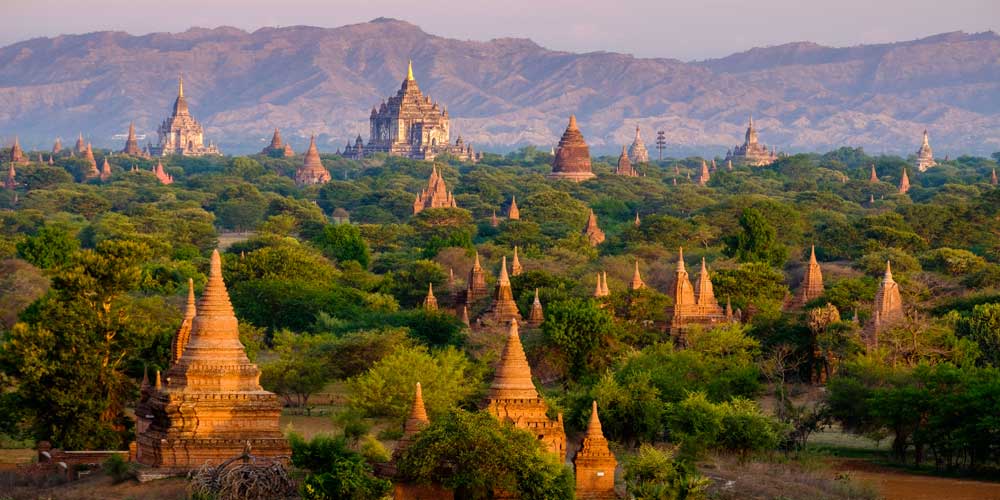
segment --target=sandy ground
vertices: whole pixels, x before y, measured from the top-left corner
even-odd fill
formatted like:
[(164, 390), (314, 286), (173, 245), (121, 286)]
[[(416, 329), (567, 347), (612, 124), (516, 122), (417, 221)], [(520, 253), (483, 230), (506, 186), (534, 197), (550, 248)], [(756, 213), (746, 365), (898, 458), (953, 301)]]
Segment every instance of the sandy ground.
[(1000, 483), (951, 478), (946, 478), (912, 474), (883, 467), (861, 460), (854, 459), (840, 461), (835, 468), (848, 473), (853, 477), (874, 484), (884, 496), (885, 500), (1000, 500)]

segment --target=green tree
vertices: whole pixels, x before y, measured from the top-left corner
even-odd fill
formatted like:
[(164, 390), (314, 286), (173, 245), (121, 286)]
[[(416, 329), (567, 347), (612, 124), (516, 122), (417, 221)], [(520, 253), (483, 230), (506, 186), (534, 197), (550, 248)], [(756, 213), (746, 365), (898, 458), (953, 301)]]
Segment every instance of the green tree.
[(292, 462), (295, 466), (308, 471), (300, 490), (303, 497), (308, 500), (379, 500), (384, 498), (391, 492), (392, 486), (390, 481), (375, 476), (372, 468), (361, 454), (349, 449), (346, 438), (340, 437), (335, 438), (320, 435), (308, 442), (296, 434), (292, 434), (289, 438), (292, 449)]
[(331, 378), (331, 369), (324, 354), (331, 349), (336, 339), (331, 335), (312, 335), (304, 334), (298, 335), (284, 329), (273, 336), (274, 351), (278, 358), (261, 365), (261, 383), (265, 388), (282, 396), (289, 406), (306, 407), (310, 396), (322, 389)]
[(673, 453), (669, 450), (661, 450), (649, 444), (643, 444), (639, 449), (637, 454), (625, 460), (623, 464), (625, 485), (630, 496), (636, 500), (703, 500), (708, 498), (707, 489), (710, 483), (708, 479), (702, 477), (690, 467), (674, 458)]
[(542, 325), (542, 331), (547, 346), (551, 345), (555, 351), (555, 356), (563, 367), (565, 373), (575, 378), (589, 372), (599, 371), (611, 363), (618, 348), (620, 329), (615, 323), (610, 313), (599, 307), (592, 300), (570, 299), (550, 304), (545, 313), (545, 320)]
[(42, 269), (50, 269), (67, 263), (71, 257), (79, 249), (79, 241), (66, 229), (51, 225), (45, 225), (37, 233), (18, 243), (16, 248), (19, 257)]
[(782, 266), (787, 257), (787, 249), (777, 241), (775, 228), (756, 208), (745, 208), (739, 218), (740, 232), (733, 236), (726, 238), (725, 254), (736, 258), (742, 262), (765, 262), (775, 266)]
[(368, 267), (370, 260), (369, 251), (366, 243), (362, 237), (360, 231), (356, 226), (348, 224), (325, 225), (322, 232), (313, 240), (326, 256), (340, 262), (353, 260), (357, 262), (364, 268)]
[(975, 341), (978, 345), (982, 355), (981, 361), (996, 367), (1000, 367), (1000, 303), (976, 305), (968, 315), (960, 320), (956, 326), (957, 334)]

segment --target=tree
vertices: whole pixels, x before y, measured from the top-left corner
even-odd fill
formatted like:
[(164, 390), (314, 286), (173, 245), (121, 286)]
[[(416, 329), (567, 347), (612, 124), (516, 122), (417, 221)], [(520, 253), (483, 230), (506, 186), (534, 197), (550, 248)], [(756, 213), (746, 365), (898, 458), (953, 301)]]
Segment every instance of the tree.
[(658, 449), (649, 444), (643, 444), (636, 455), (625, 460), (623, 465), (626, 488), (630, 496), (637, 500), (702, 500), (707, 498), (708, 479), (702, 477), (689, 467), (675, 459), (671, 451)]
[(589, 372), (599, 371), (612, 362), (620, 332), (610, 313), (596, 305), (592, 300), (571, 299), (550, 304), (545, 314), (545, 320), (542, 324), (543, 335), (547, 342), (555, 348), (566, 373), (575, 378)]
[(70, 258), (79, 248), (79, 242), (67, 229), (51, 225), (45, 225), (37, 233), (18, 243), (17, 248), (18, 256), (36, 266), (43, 269), (48, 269), (60, 266), (68, 262)]
[(304, 334), (298, 335), (286, 330), (275, 334), (273, 340), (274, 350), (278, 358), (261, 365), (261, 384), (267, 389), (281, 395), (289, 406), (306, 407), (310, 396), (324, 387), (331, 377), (331, 371), (323, 352), (330, 350), (335, 341), (332, 335), (312, 335)]
[(367, 463), (362, 455), (350, 449), (344, 437), (317, 436), (309, 443), (295, 433), (288, 437), (292, 448), (292, 462), (295, 466), (309, 471), (301, 488), (301, 495), (308, 500), (379, 500), (386, 497), (393, 488), (390, 481), (376, 477), (371, 466)]
[(958, 322), (955, 332), (960, 336), (968, 338), (977, 343), (982, 354), (981, 362), (1000, 368), (1000, 303), (975, 305), (972, 312)]
[(433, 420), (400, 455), (397, 461), (398, 474), (405, 480), (425, 484), (439, 484), (455, 491), (456, 498), (482, 499), (491, 498), (495, 491), (509, 492), (524, 500), (568, 500), (574, 497), (574, 486), (572, 473), (559, 457), (542, 448), (541, 444), (533, 434), (498, 420), (490, 414), (483, 412), (472, 413), (461, 410), (454, 410)]
[(357, 262), (364, 268), (368, 267), (370, 259), (368, 247), (361, 235), (360, 231), (356, 226), (349, 224), (325, 225), (322, 232), (313, 240), (326, 256), (340, 262), (353, 260)]
[(745, 208), (739, 218), (740, 232), (733, 236), (726, 238), (725, 254), (744, 262), (765, 262), (775, 266), (782, 266), (787, 257), (787, 249), (777, 241), (775, 227), (767, 221), (760, 211), (754, 208)]
[(468, 383), (468, 379), (473, 376), (473, 368), (464, 354), (451, 347), (432, 353), (423, 347), (407, 347), (399, 349), (377, 362), (365, 373), (349, 381), (349, 404), (369, 416), (385, 416), (401, 419), (407, 415), (412, 404), (413, 388), (417, 381), (421, 383), (426, 407), (431, 415), (443, 413), (469, 398), (476, 392), (477, 386)]

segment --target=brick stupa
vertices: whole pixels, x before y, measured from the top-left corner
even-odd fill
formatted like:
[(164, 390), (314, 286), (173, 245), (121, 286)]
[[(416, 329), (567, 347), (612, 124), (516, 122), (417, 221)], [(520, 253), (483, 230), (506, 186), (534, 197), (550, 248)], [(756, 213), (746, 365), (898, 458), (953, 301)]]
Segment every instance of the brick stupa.
[(486, 311), (481, 319), (482, 323), (489, 325), (504, 326), (514, 321), (519, 322), (523, 320), (518, 310), (517, 305), (513, 298), (512, 290), (507, 269), (506, 255), (502, 259), (499, 277), (493, 297), (493, 302), (488, 311)]
[(645, 163), (649, 162), (649, 156), (648, 151), (641, 137), (640, 129), (637, 125), (635, 132), (634, 140), (628, 149), (628, 158), (633, 163)]
[(433, 208), (456, 208), (457, 205), (452, 194), (448, 189), (443, 178), (437, 171), (436, 166), (432, 166), (432, 172), (428, 181), (428, 186), (417, 195), (413, 205), (413, 213), (416, 214), (426, 209)]
[(290, 457), (290, 448), (279, 427), (282, 406), (275, 394), (264, 390), (259, 383), (260, 371), (248, 358), (239, 337), (238, 326), (223, 279), (219, 252), (212, 253), (208, 282), (190, 320), (190, 333), (186, 341), (178, 341), (174, 354), (179, 356), (166, 373), (165, 383), (147, 391), (136, 408), (137, 424), (137, 461), (145, 465), (181, 471), (196, 468), (208, 462), (217, 464), (241, 454), (248, 444), (257, 457)]
[(566, 129), (563, 134), (555, 151), (552, 170), (548, 177), (556, 179), (564, 179), (579, 182), (597, 177), (592, 171), (589, 149), (577, 125), (575, 115), (571, 115)]
[(703, 258), (696, 286), (692, 285), (685, 267), (683, 259), (683, 248), (679, 252), (674, 284), (670, 294), (673, 300), (673, 306), (667, 307), (667, 317), (671, 318), (670, 327), (671, 334), (683, 340), (683, 332), (692, 325), (702, 325), (708, 327), (730, 320), (715, 298), (710, 276)]
[(275, 127), (270, 144), (261, 151), (262, 155), (277, 157), (294, 157), (294, 152), (289, 144), (283, 142), (279, 129)]
[(84, 152), (84, 159), (87, 163), (87, 169), (84, 174), (84, 179), (90, 179), (99, 178), (100, 174), (94, 154), (90, 143), (88, 143)]
[(631, 177), (637, 177), (638, 175), (630, 160), (625, 146), (622, 146), (622, 150), (618, 159), (617, 166), (615, 172), (616, 175)]
[(539, 298), (539, 291), (536, 287), (533, 303), (529, 315), (528, 324), (533, 327), (538, 327), (544, 322), (544, 313), (542, 305)]
[(792, 306), (796, 308), (800, 308), (804, 307), (806, 303), (819, 297), (824, 293), (824, 286), (821, 268), (816, 259), (815, 251), (815, 247), (812, 246), (807, 269), (799, 288), (793, 301)]
[(915, 165), (919, 172), (923, 172), (932, 167), (937, 165), (934, 159), (932, 149), (929, 143), (929, 135), (926, 129), (923, 133), (922, 143), (916, 154)]
[(29, 159), (21, 147), (19, 143), (19, 138), (15, 135), (14, 141), (9, 154), (9, 162), (13, 164), (21, 165), (25, 165), (29, 163)]
[(639, 267), (639, 262), (637, 258), (635, 262), (633, 277), (629, 285), (630, 290), (635, 291), (640, 289), (646, 286), (641, 277)]
[(587, 238), (591, 246), (596, 246), (605, 241), (605, 233), (598, 227), (597, 218), (592, 209), (589, 214), (587, 223), (583, 231), (584, 236)]
[(894, 281), (891, 269), (891, 263), (887, 261), (884, 275), (874, 301), (872, 317), (866, 329), (871, 341), (877, 345), (877, 336), (880, 331), (890, 327), (904, 318), (904, 314), (901, 295), (898, 284)]
[(429, 282), (428, 291), (423, 303), (423, 308), (427, 311), (438, 311), (438, 303), (433, 291), (433, 284)]
[(515, 245), (511, 268), (511, 276), (520, 276), (523, 272), (523, 267), (520, 262), (518, 252), (518, 247)]
[(556, 420), (552, 420), (547, 416), (548, 406), (540, 397), (532, 381), (531, 371), (520, 341), (517, 322), (511, 322), (508, 337), (487, 396), (487, 411), (503, 422), (507, 422), (536, 436), (548, 450), (555, 454), (562, 461), (566, 454), (566, 439), (561, 412)]
[(470, 270), (467, 282), (467, 287), (465, 291), (464, 304), (471, 305), (480, 300), (489, 296), (489, 291), (486, 282), (485, 273), (481, 265), (478, 252), (476, 252), (474, 264)]
[(910, 189), (911, 186), (907, 172), (905, 168), (903, 168), (901, 176), (898, 187), (898, 193), (903, 194), (907, 193)]
[(134, 122), (130, 122), (128, 134), (124, 148), (121, 151), (122, 154), (133, 156), (143, 156), (143, 152), (138, 145), (137, 137), (136, 136)]
[(321, 184), (331, 180), (331, 176), (329, 172), (322, 164), (315, 141), (315, 134), (310, 139), (310, 144), (304, 156), (303, 165), (295, 172), (295, 181), (299, 186)]
[(507, 219), (510, 220), (519, 220), (520, 218), (519, 209), (516, 202), (516, 196), (512, 196), (511, 203), (508, 210)]
[(598, 413), (597, 402), (594, 400), (586, 434), (580, 448), (574, 459), (576, 488), (576, 498), (583, 500), (612, 500), (618, 498), (614, 490), (615, 472), (617, 461), (614, 455), (609, 449), (608, 442), (604, 437)]

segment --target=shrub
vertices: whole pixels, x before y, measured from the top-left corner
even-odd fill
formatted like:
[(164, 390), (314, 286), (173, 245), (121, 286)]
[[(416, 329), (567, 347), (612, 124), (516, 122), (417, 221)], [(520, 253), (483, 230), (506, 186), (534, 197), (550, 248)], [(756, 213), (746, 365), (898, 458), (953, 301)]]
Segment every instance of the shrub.
[(120, 454), (113, 454), (100, 465), (104, 473), (112, 478), (114, 483), (117, 484), (135, 477), (135, 465), (130, 462)]

